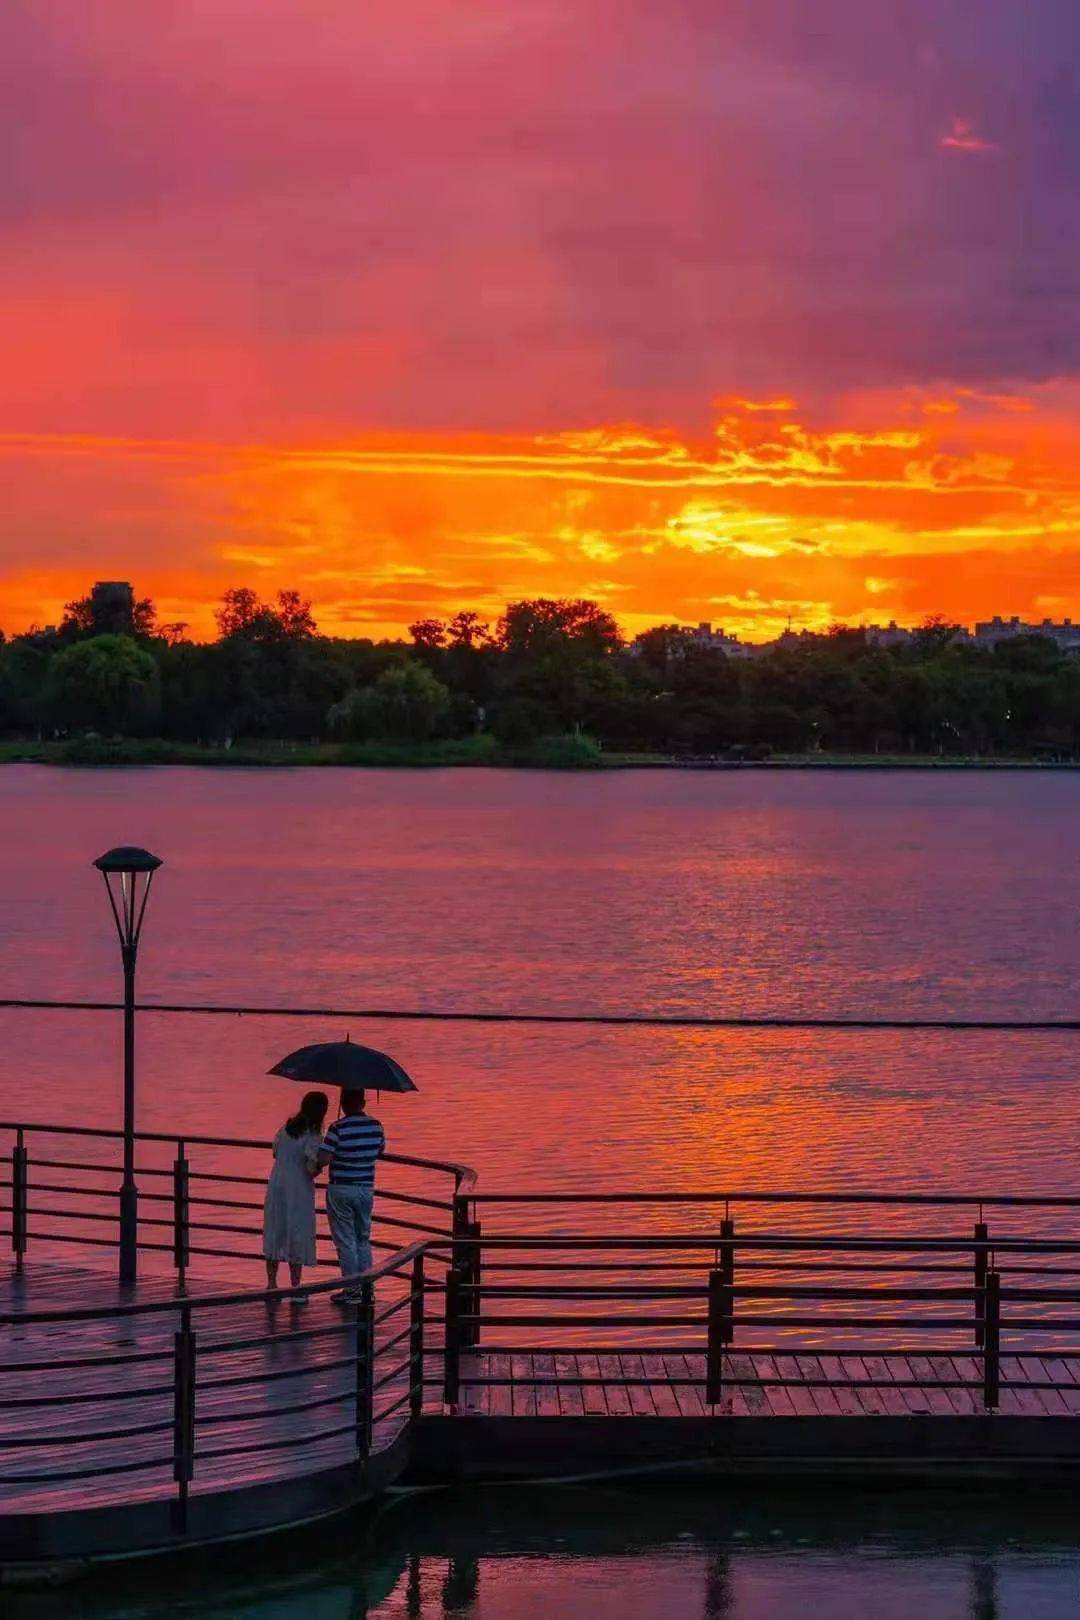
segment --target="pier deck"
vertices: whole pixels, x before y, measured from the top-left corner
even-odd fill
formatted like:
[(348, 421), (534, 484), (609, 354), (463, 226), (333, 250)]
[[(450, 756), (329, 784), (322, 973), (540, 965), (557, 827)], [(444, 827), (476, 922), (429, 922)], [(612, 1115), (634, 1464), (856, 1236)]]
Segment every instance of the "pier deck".
[[(714, 1407), (705, 1404), (706, 1356), (671, 1352), (646, 1356), (620, 1353), (596, 1354), (583, 1351), (558, 1357), (528, 1354), (471, 1355), (464, 1359), (460, 1412), (463, 1417), (540, 1417), (789, 1418), (983, 1416), (981, 1368), (975, 1356), (886, 1355), (865, 1357), (807, 1351), (780, 1355), (723, 1355), (721, 1364), (722, 1398)], [(1051, 1356), (1002, 1356), (999, 1416), (1066, 1418), (1080, 1414), (1080, 1364), (1073, 1368)], [(1010, 1389), (1010, 1382), (1042, 1383), (1046, 1389)]]
[[(115, 1305), (176, 1300), (171, 1279), (143, 1279), (133, 1293), (121, 1294), (115, 1279), (86, 1268), (42, 1265), (0, 1279), (0, 1311), (63, 1312), (78, 1308), (100, 1312), (87, 1320), (32, 1323), (1, 1329), (0, 1406), (0, 1512), (43, 1513), (163, 1499), (173, 1496), (174, 1355), (180, 1308), (135, 1317), (105, 1314)], [(322, 1295), (301, 1306), (287, 1304), (225, 1307), (215, 1314), (212, 1330), (199, 1335), (196, 1458), (192, 1495), (302, 1476), (352, 1460), (356, 1451), (355, 1390), (356, 1321)], [(212, 1292), (205, 1279), (199, 1293)]]
[(377, 1264), (358, 1278), (359, 1304), (344, 1310), (329, 1301), (336, 1282), (306, 1283), (301, 1301), (264, 1291), (256, 1238), (266, 1145), (211, 1139), (144, 1138), (139, 1285), (125, 1293), (115, 1280), (116, 1180), (112, 1133), (67, 1127), (2, 1126), (12, 1134), (10, 1260), (0, 1271), (0, 1565), (143, 1552), (277, 1530), (348, 1510), (397, 1482), (555, 1478), (627, 1469), (770, 1476), (807, 1474), (1032, 1479), (1074, 1485), (1080, 1474), (1080, 1198), (847, 1193), (479, 1193), (467, 1168), (401, 1157), (387, 1166), (376, 1209)]

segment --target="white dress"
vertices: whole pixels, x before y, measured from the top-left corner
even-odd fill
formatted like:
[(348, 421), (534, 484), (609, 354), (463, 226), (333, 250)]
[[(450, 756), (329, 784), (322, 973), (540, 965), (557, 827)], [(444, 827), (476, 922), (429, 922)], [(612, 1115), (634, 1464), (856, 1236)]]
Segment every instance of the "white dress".
[(316, 1261), (315, 1183), (308, 1171), (316, 1162), (323, 1139), (318, 1133), (307, 1133), (298, 1138), (291, 1136), (283, 1125), (273, 1141), (274, 1164), (269, 1178), (264, 1207), (263, 1252), (265, 1259), (310, 1265)]

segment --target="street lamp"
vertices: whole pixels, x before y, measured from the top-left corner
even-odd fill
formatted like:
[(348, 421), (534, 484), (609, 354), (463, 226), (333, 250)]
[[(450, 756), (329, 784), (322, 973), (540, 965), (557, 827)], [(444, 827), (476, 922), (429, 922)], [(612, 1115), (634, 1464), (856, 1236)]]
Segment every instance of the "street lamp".
[(135, 1093), (134, 1048), (135, 980), (138, 943), (153, 875), (163, 862), (145, 849), (124, 846), (111, 849), (93, 863), (103, 875), (120, 943), (124, 977), (124, 1040), (123, 1175), (120, 1196), (119, 1275), (120, 1284), (135, 1284), (137, 1272), (137, 1191), (134, 1174), (134, 1115)]

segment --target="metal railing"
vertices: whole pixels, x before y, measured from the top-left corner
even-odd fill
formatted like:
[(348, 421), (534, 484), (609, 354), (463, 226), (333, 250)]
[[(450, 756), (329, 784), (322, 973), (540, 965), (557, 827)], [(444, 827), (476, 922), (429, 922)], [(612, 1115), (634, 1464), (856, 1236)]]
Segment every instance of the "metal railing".
[[(183, 1286), (193, 1258), (246, 1262), (261, 1258), (261, 1249), (238, 1241), (260, 1237), (269, 1142), (204, 1135), (137, 1132), (137, 1176), (139, 1180), (138, 1253), (172, 1270)], [(101, 1128), (0, 1121), (0, 1144), (8, 1137), (7, 1174), (0, 1172), (0, 1215), (9, 1217), (0, 1234), (9, 1236), (16, 1263), (21, 1264), (32, 1242), (112, 1248), (119, 1247), (120, 1159), (121, 1132)], [(388, 1152), (381, 1162), (391, 1173), (382, 1175), (372, 1229), (372, 1248), (381, 1253), (395, 1253), (414, 1236), (451, 1237), (455, 1198), (473, 1187), (476, 1178), (469, 1167)], [(317, 1238), (317, 1265), (336, 1265), (325, 1220), (320, 1217)]]
[[(780, 1389), (966, 1391), (987, 1411), (997, 1410), (1005, 1393), (1076, 1392), (1080, 1377), (1080, 1269), (1080, 1198), (1062, 1195), (695, 1192), (471, 1193), (456, 1199), (452, 1266), (447, 1278), (443, 1400), (456, 1407), (470, 1391), (542, 1384), (576, 1389), (653, 1387), (659, 1382), (697, 1387), (711, 1410), (732, 1390)], [(574, 1233), (520, 1230), (521, 1216), (495, 1232), (476, 1218), (519, 1205), (534, 1227), (562, 1208), (618, 1218), (618, 1227)], [(617, 1363), (590, 1377), (558, 1365), (561, 1357), (618, 1357)], [(1051, 1214), (1064, 1231), (1034, 1234), (1013, 1230), (1017, 1223)], [(744, 1228), (742, 1222), (784, 1211), (787, 1230)], [(656, 1369), (655, 1357), (687, 1355), (685, 1376)], [(689, 1227), (705, 1216), (701, 1230), (656, 1231), (656, 1216)], [(956, 1215), (965, 1209), (975, 1217), (968, 1232), (955, 1233)], [(882, 1359), (914, 1357), (916, 1377)], [(931, 1224), (930, 1216), (947, 1221), (947, 1230), (928, 1233), (910, 1223)], [(517, 1374), (507, 1363), (527, 1355), (528, 1369)], [(817, 1230), (823, 1211), (840, 1230)], [(813, 1363), (824, 1355), (826, 1364), (815, 1377)]]
[[(71, 1305), (79, 1280), (49, 1290), (58, 1307), (11, 1309), (0, 1315), (0, 1503), (55, 1507), (91, 1490), (112, 1500), (121, 1485), (132, 1500), (156, 1493), (171, 1478), (181, 1530), (193, 1481), (212, 1483), (335, 1466), (378, 1450), (423, 1409), (426, 1295), (443, 1293), (430, 1274), (434, 1257), (447, 1257), (459, 1195), (472, 1189), (476, 1176), (465, 1166), (403, 1154), (385, 1154), (371, 1228), (377, 1263), (365, 1273), (293, 1289), (244, 1288), (241, 1281), (261, 1259), (261, 1220), (270, 1144), (245, 1138), (139, 1132), (136, 1141), (139, 1196), (138, 1251), (152, 1277), (171, 1282), (167, 1297), (108, 1304)], [(118, 1249), (122, 1132), (72, 1125), (2, 1122), (6, 1167), (0, 1168), (0, 1236), (8, 1237), (16, 1276), (29, 1273), (33, 1261), (80, 1247), (96, 1252)], [(301, 1307), (341, 1287), (355, 1288), (360, 1298), (335, 1319), (306, 1325)], [(236, 1285), (188, 1293), (192, 1268), (210, 1265)], [(337, 1268), (325, 1222), (319, 1214), (317, 1265)]]
[[(314, 1283), (299, 1291), (249, 1290), (117, 1305), (10, 1311), (0, 1314), (0, 1329), (18, 1329), (0, 1366), (4, 1462), (0, 1471), (0, 1501), (65, 1506), (66, 1486), (81, 1492), (121, 1476), (137, 1475), (151, 1491), (171, 1477), (182, 1531), (191, 1484), (199, 1476), (211, 1483), (238, 1460), (249, 1483), (258, 1480), (259, 1458), (290, 1451), (309, 1471), (367, 1457), (423, 1407), (425, 1242), (417, 1242), (349, 1280), (359, 1299), (337, 1320), (305, 1328), (299, 1309), (339, 1285), (335, 1282)], [(275, 1313), (290, 1304), (293, 1314), (285, 1327)], [(58, 1333), (72, 1343), (71, 1353), (55, 1348)]]
[[(383, 1227), (417, 1234), (351, 1282), (359, 1297), (340, 1316), (308, 1322), (303, 1309), (339, 1284), (319, 1281), (297, 1291), (233, 1289), (103, 1305), (87, 1304), (0, 1312), (0, 1501), (23, 1511), (61, 1506), (68, 1489), (90, 1504), (93, 1491), (170, 1492), (183, 1531), (190, 1491), (364, 1462), (426, 1411), (466, 1411), (475, 1394), (527, 1384), (586, 1397), (591, 1389), (636, 1391), (659, 1384), (693, 1394), (703, 1415), (725, 1411), (731, 1393), (930, 1393), (952, 1410), (997, 1411), (1005, 1400), (1080, 1392), (1080, 1204), (1077, 1198), (853, 1193), (479, 1194), (471, 1170), (397, 1155), (401, 1173), (447, 1178), (449, 1195), (379, 1187)], [(166, 1150), (160, 1224), (147, 1220), (148, 1245), (178, 1282), (195, 1252), (250, 1262), (249, 1252), (192, 1242), (203, 1210), (254, 1210), (244, 1191), (252, 1183), (213, 1157), (267, 1146), (234, 1139), (143, 1133), (141, 1151)], [(11, 1124), (9, 1231), (16, 1265), (53, 1236), (36, 1223), (64, 1215), (71, 1186), (54, 1172), (86, 1172), (87, 1165), (42, 1142), (83, 1137), (109, 1151), (118, 1133)], [(574, 1208), (617, 1215), (615, 1229), (526, 1231), (517, 1217), (493, 1231), (491, 1212), (515, 1204)], [(69, 1241), (110, 1242), (86, 1230), (78, 1213)], [(246, 1237), (251, 1228), (225, 1219), (211, 1231)], [(657, 1229), (657, 1211), (679, 1229)], [(976, 1218), (956, 1231), (964, 1210)]]

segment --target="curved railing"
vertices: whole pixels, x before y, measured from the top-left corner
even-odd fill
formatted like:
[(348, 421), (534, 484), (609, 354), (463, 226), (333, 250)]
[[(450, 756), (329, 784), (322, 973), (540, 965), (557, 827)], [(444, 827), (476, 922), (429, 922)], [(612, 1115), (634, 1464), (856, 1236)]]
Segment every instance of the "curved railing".
[[(218, 1492), (324, 1478), (337, 1506), (379, 1483), (375, 1470), (424, 1412), (535, 1413), (538, 1388), (575, 1411), (650, 1411), (648, 1391), (663, 1387), (676, 1414), (711, 1415), (735, 1388), (752, 1408), (765, 1389), (843, 1409), (834, 1396), (911, 1390), (943, 1412), (995, 1411), (1004, 1402), (1047, 1401), (1064, 1416), (1080, 1401), (1080, 1198), (1062, 1195), (819, 1192), (481, 1193), (466, 1166), (387, 1154), (375, 1208), (376, 1245), (388, 1255), (351, 1280), (359, 1298), (342, 1312), (326, 1301), (338, 1278), (286, 1292), (238, 1286), (180, 1288), (194, 1259), (250, 1276), (267, 1145), (245, 1139), (139, 1134), (140, 1240), (148, 1297), (116, 1302), (115, 1284), (71, 1303), (88, 1272), (71, 1273), (39, 1307), (37, 1253), (53, 1243), (118, 1246), (119, 1132), (8, 1123), (7, 1233), (28, 1290), (17, 1308), (0, 1311), (0, 1518), (116, 1504), (168, 1503), (178, 1535), (203, 1536)], [(320, 1263), (332, 1263), (320, 1231)]]
[[(270, 1150), (268, 1142), (246, 1138), (141, 1131), (136, 1134), (136, 1178), (138, 1185), (138, 1253), (155, 1269), (172, 1269), (182, 1285), (193, 1262), (213, 1261), (238, 1276), (261, 1258), (261, 1248), (246, 1241), (259, 1238)], [(9, 1237), (17, 1262), (37, 1243), (118, 1249), (122, 1132), (105, 1128), (0, 1121), (0, 1152), (3, 1156), (0, 1212), (9, 1217), (0, 1235)], [(415, 1236), (450, 1237), (461, 1197), (472, 1192), (476, 1174), (464, 1165), (388, 1152), (381, 1162), (379, 1195), (372, 1228), (372, 1248), (380, 1253), (395, 1253)], [(337, 1265), (324, 1216), (320, 1210), (317, 1237), (318, 1266)], [(73, 1157), (69, 1145), (78, 1142), (78, 1157)]]
[(390, 1447), (410, 1417), (419, 1416), (424, 1402), (425, 1302), (431, 1283), (425, 1272), (426, 1241), (416, 1242), (349, 1281), (360, 1293), (358, 1306), (317, 1312), (319, 1303), (338, 1281), (309, 1284), (298, 1295), (266, 1290), (227, 1291), (128, 1303), (8, 1311), (0, 1314), (8, 1351), (0, 1365), (4, 1430), (0, 1450), (0, 1510), (25, 1515), (169, 1500), (174, 1530), (186, 1532), (191, 1482), (210, 1492), (285, 1482), (367, 1462)]
[[(82, 1248), (118, 1250), (122, 1133), (104, 1128), (0, 1122), (3, 1235), (10, 1240), (18, 1303), (0, 1312), (0, 1514), (29, 1514), (169, 1500), (175, 1528), (185, 1531), (191, 1485), (209, 1492), (301, 1479), (360, 1464), (386, 1452), (424, 1403), (425, 1362), (442, 1343), (441, 1304), (445, 1291), (430, 1262), (448, 1263), (455, 1235), (466, 1232), (475, 1173), (464, 1165), (392, 1153), (381, 1162), (372, 1238), (378, 1261), (368, 1272), (287, 1290), (242, 1285), (255, 1278), (270, 1144), (245, 1138), (141, 1132), (136, 1136), (140, 1293), (118, 1300), (113, 1269), (36, 1265)], [(321, 1210), (317, 1242), (319, 1266), (337, 1267)], [(357, 1304), (341, 1311), (325, 1298), (344, 1284), (360, 1293)], [(222, 1280), (208, 1287), (209, 1268)]]

